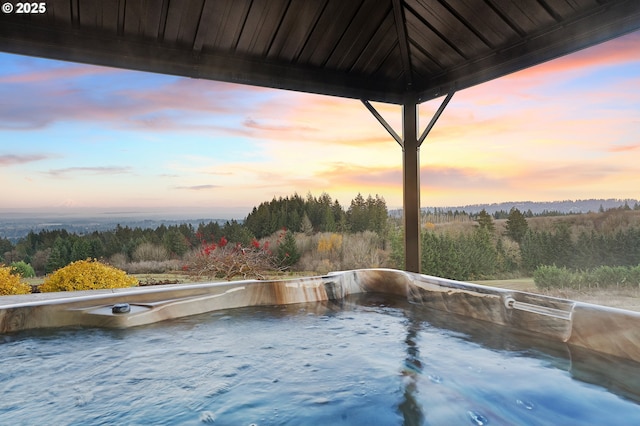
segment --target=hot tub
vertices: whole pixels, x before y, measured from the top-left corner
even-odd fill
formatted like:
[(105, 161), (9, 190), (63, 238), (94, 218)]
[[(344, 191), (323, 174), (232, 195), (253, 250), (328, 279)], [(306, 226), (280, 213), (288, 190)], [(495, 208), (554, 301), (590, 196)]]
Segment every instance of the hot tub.
[(0, 400), (0, 417), (13, 424), (39, 422), (71, 424), (356, 424), (637, 424), (640, 416), (640, 315), (632, 312), (393, 270), (372, 269), (340, 272), (321, 277), (276, 281), (247, 281), (18, 296), (0, 298), (0, 317), (3, 396)]

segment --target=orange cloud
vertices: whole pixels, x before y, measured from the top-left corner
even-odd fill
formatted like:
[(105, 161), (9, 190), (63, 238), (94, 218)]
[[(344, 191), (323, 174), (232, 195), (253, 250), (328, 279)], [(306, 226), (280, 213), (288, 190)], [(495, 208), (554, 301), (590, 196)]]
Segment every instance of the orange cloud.
[(610, 152), (623, 152), (634, 151), (640, 148), (640, 144), (633, 144), (631, 145), (623, 145), (611, 147), (607, 150)]
[[(373, 144), (394, 143), (391, 137), (359, 101), (350, 99), (342, 99), (325, 96), (286, 92), (280, 97), (272, 99), (260, 105), (255, 114), (259, 119), (252, 118), (244, 123), (256, 129), (259, 124), (261, 132), (254, 134), (254, 137), (275, 140), (289, 140), (303, 142), (320, 142), (326, 144), (358, 146), (365, 146)], [(401, 116), (390, 114), (391, 119), (401, 120)], [(389, 107), (382, 105), (383, 110)]]
[(635, 174), (628, 166), (602, 163), (595, 161), (582, 161), (574, 163), (569, 163), (565, 161), (554, 161), (547, 165), (543, 164), (528, 165), (524, 165), (521, 171), (515, 174), (509, 180), (514, 188), (533, 188), (580, 187), (586, 188), (594, 184), (603, 182), (615, 177), (625, 175), (627, 176)]
[(315, 178), (331, 182), (352, 186), (362, 186), (367, 187), (374, 186), (383, 187), (396, 186), (402, 182), (402, 173), (400, 168), (364, 166), (356, 165), (341, 161), (328, 164), (328, 167), (314, 174)]

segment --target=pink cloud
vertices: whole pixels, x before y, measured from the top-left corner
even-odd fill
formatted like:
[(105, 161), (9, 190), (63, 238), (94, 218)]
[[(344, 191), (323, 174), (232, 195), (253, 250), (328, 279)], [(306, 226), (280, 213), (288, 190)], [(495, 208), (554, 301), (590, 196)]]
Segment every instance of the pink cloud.
[(19, 102), (8, 102), (0, 105), (0, 128), (15, 130), (28, 130), (41, 129), (60, 121), (95, 122), (109, 127), (153, 131), (170, 131), (221, 132), (229, 134), (249, 135), (248, 131), (240, 125), (233, 125), (233, 119), (217, 124), (211, 119), (225, 115), (230, 116), (237, 110), (230, 99), (235, 98), (246, 99), (240, 94), (222, 96), (217, 88), (229, 86), (222, 83), (218, 83), (201, 81), (194, 85), (191, 81), (182, 79), (161, 87), (154, 87), (141, 90), (126, 90), (101, 92), (98, 96), (92, 91), (69, 83), (41, 84), (7, 83), (0, 85), (0, 89), (6, 99), (19, 99)]
[[(597, 70), (607, 67), (626, 66), (640, 66), (640, 32), (636, 32), (629, 35), (606, 42), (520, 71), (489, 82), (466, 89), (463, 93), (472, 95), (474, 105), (489, 106), (498, 106), (516, 102), (533, 101), (544, 102), (549, 100), (551, 96), (558, 97), (557, 89), (551, 92), (544, 90), (545, 86), (561, 87), (563, 82), (575, 79)], [(612, 77), (610, 85), (619, 84), (619, 77)], [(591, 87), (575, 88), (591, 93)], [(598, 81), (597, 86), (601, 87), (604, 82)], [(625, 80), (626, 85), (634, 83)], [(453, 100), (460, 99), (456, 94)], [(634, 82), (638, 85), (638, 78)], [(613, 88), (610, 94), (617, 89)]]
[(3, 155), (0, 155), (0, 166), (10, 166), (29, 163), (34, 162), (45, 160), (53, 157), (52, 155), (44, 154), (17, 155), (17, 154), (7, 154)]
[(0, 76), (0, 84), (5, 83), (29, 83), (31, 84), (71, 79), (88, 76), (94, 76), (107, 74), (124, 73), (128, 71), (113, 68), (85, 65), (70, 65), (61, 67), (49, 68), (43, 70), (39, 70), (13, 74), (11, 75)]
[(542, 77), (546, 77), (551, 73), (564, 73), (569, 71), (582, 70), (595, 67), (611, 66), (636, 62), (640, 62), (640, 56), (638, 50), (638, 46), (640, 43), (640, 32), (635, 32), (623, 37), (616, 38), (600, 44), (548, 62), (541, 65), (529, 68), (506, 78), (525, 77), (523, 78)]
[(129, 89), (117, 91), (117, 95), (129, 100), (137, 105), (142, 105), (151, 110), (160, 111), (164, 110), (183, 111), (194, 111), (210, 113), (224, 113), (228, 114), (246, 110), (246, 96), (254, 92), (259, 93), (262, 89), (257, 91), (247, 86), (242, 86), (214, 81), (182, 78), (178, 78), (160, 86), (142, 89)]
[(53, 169), (45, 173), (53, 177), (65, 177), (72, 174), (80, 174), (103, 175), (128, 174), (133, 172), (133, 168), (129, 167), (113, 166), (108, 166), (104, 167), (72, 167), (60, 169)]
[(200, 185), (184, 186), (175, 187), (177, 188), (175, 189), (186, 190), (195, 191), (199, 191), (215, 189), (220, 187), (219, 185), (203, 184)]
[(283, 136), (283, 133), (290, 133), (295, 132), (299, 134), (302, 133), (314, 133), (320, 130), (311, 126), (284, 124), (269, 122), (269, 120), (257, 120), (249, 117), (242, 122), (243, 126), (252, 129), (260, 131), (260, 137), (265, 137), (264, 132), (275, 133), (275, 137)]

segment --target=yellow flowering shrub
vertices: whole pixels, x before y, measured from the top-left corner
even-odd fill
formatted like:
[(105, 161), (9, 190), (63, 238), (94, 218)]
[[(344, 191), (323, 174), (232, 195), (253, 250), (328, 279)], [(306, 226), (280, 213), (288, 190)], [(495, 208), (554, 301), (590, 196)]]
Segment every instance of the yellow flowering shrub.
[(38, 289), (42, 292), (48, 292), (69, 291), (120, 288), (136, 286), (139, 284), (138, 280), (134, 277), (127, 275), (126, 272), (95, 260), (86, 259), (74, 262), (64, 267), (57, 270), (47, 277), (44, 282)]
[(436, 228), (435, 224), (431, 222), (427, 222), (424, 226), (425, 229), (431, 231), (432, 231)]
[(13, 273), (14, 268), (9, 266), (0, 266), (0, 295), (9, 295), (26, 294), (31, 293), (31, 287), (29, 284), (22, 282), (19, 274)]
[(321, 253), (327, 253), (331, 252), (338, 251), (342, 248), (342, 241), (343, 239), (341, 234), (332, 233), (330, 236), (323, 236), (319, 239), (318, 244), (317, 251)]

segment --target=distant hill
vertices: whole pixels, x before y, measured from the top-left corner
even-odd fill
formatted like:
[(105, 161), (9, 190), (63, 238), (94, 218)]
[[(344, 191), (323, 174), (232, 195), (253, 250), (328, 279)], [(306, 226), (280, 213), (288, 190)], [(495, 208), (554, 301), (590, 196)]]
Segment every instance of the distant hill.
[(57, 230), (64, 229), (71, 233), (82, 235), (89, 234), (95, 231), (103, 232), (113, 230), (119, 225), (123, 227), (147, 229), (155, 229), (162, 225), (169, 226), (173, 225), (190, 224), (196, 229), (200, 223), (215, 222), (223, 226), (228, 220), (224, 219), (146, 219), (122, 217), (109, 218), (99, 217), (70, 217), (64, 218), (58, 217), (52, 218), (42, 217), (16, 218), (18, 217), (6, 218), (0, 217), (0, 238), (5, 238), (15, 243), (26, 236), (30, 231), (39, 232), (43, 230)]
[[(114, 229), (117, 225), (126, 226), (131, 228), (154, 229), (162, 225), (168, 226), (173, 225), (190, 224), (197, 228), (200, 223), (216, 222), (223, 226), (227, 219), (165, 219), (159, 218), (143, 219), (139, 216), (131, 217), (124, 216), (116, 217), (43, 217), (23, 216), (16, 214), (0, 214), (0, 238), (6, 238), (14, 243), (27, 235), (31, 231), (37, 232), (44, 230), (66, 229), (67, 231), (81, 235), (98, 231), (102, 232)], [(540, 202), (524, 201), (444, 207), (423, 207), (421, 211), (463, 211), (470, 214), (475, 214), (484, 209), (490, 214), (503, 210), (507, 212), (514, 206), (524, 213), (530, 210), (534, 214), (542, 214), (546, 212), (559, 212), (564, 214), (596, 212), (620, 207), (626, 204), (631, 208), (640, 203), (637, 199), (591, 199), (589, 200), (570, 200), (547, 202)], [(389, 210), (390, 215), (397, 217), (402, 215), (402, 209)], [(237, 222), (242, 223), (242, 219)]]
[[(640, 201), (633, 199), (589, 199), (587, 200), (569, 200), (545, 202), (521, 201), (486, 204), (477, 204), (458, 206), (434, 207), (423, 207), (421, 211), (425, 212), (437, 210), (442, 211), (463, 211), (470, 214), (474, 214), (479, 212), (484, 209), (487, 213), (492, 214), (498, 211), (508, 211), (514, 207), (524, 213), (530, 210), (534, 214), (542, 214), (546, 212), (559, 212), (564, 214), (596, 212), (620, 207), (626, 204), (631, 208), (640, 203)], [(392, 216), (401, 216), (403, 210), (397, 209), (389, 212)]]

